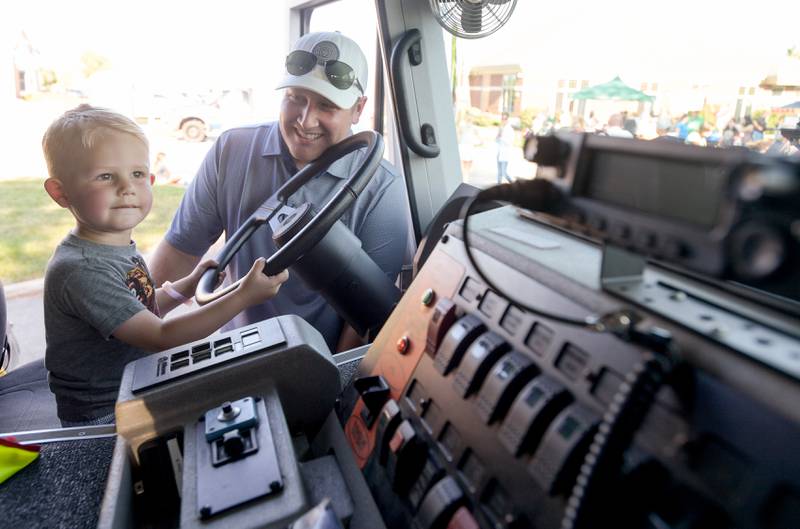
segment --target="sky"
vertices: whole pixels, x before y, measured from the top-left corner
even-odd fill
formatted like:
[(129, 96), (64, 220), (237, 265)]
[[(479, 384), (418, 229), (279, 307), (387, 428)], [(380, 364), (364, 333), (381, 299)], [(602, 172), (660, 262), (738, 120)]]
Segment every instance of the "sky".
[(67, 2), (52, 0), (31, 0), (17, 4), (4, 23), (16, 35), (23, 29), (46, 60), (65, 65), (77, 61), (86, 49), (110, 58), (114, 67), (136, 75), (139, 83), (183, 85), (196, 83), (237, 84), (258, 79), (258, 59), (277, 45), (275, 39), (285, 39), (283, 31), (269, 30), (269, 20), (276, 20), (275, 6), (282, 5), (281, 0), (232, 0), (224, 3), (205, 0), (138, 0), (134, 2), (86, 0)]
[[(767, 2), (732, 0), (672, 0), (668, 2), (644, 2), (640, 0), (611, 0), (604, 2), (546, 2), (539, 0), (519, 0), (509, 23), (487, 39), (459, 41), (459, 46), (474, 64), (498, 62), (498, 49), (502, 50), (502, 62), (523, 64), (528, 71), (570, 78), (602, 78), (617, 75), (642, 79), (664, 77), (710, 80), (762, 77), (776, 68), (790, 46), (800, 47), (797, 25), (800, 18), (800, 3), (796, 0), (774, 0)], [(45, 57), (64, 65), (77, 61), (83, 51), (88, 49), (111, 58), (115, 66), (135, 77), (139, 83), (156, 85), (217, 84), (252, 84), (267, 81), (265, 71), (281, 64), (286, 44), (285, 11), (282, 0), (230, 0), (225, 3), (207, 0), (139, 0), (127, 3), (117, 0), (66, 2), (59, 0), (30, 0), (14, 4), (13, 12), (2, 14), (0, 28), (8, 40), (24, 30)], [(331, 28), (353, 23), (355, 8), (332, 9)], [(350, 5), (367, 4), (372, 0), (346, 0)]]
[(636, 77), (642, 79), (663, 77), (699, 80), (727, 80), (756, 75), (761, 79), (785, 57), (787, 49), (795, 46), (800, 50), (800, 3), (796, 0), (774, 0), (767, 2), (732, 0), (671, 0), (667, 2), (650, 2), (639, 0), (612, 0), (604, 2), (547, 2), (539, 0), (518, 0), (514, 13), (506, 26), (486, 39), (459, 42), (460, 46), (478, 63), (497, 60), (495, 48), (504, 49), (509, 61), (528, 65), (529, 69), (558, 73), (557, 77), (576, 78)]

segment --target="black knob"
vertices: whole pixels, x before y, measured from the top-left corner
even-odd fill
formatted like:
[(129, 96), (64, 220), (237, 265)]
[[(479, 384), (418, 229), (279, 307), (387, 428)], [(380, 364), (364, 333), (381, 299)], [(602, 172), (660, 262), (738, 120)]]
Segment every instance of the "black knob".
[(788, 254), (786, 238), (779, 230), (768, 224), (758, 221), (748, 221), (736, 228), (730, 239), (730, 258), (731, 267), (736, 279), (745, 280), (762, 280), (766, 279), (778, 271), (784, 263)]
[(566, 160), (570, 152), (570, 145), (566, 142), (554, 136), (539, 136), (531, 135), (526, 138), (523, 149), (525, 158), (528, 160), (543, 166), (549, 166), (554, 167), (561, 166)]
[(245, 446), (244, 440), (237, 430), (226, 433), (223, 437), (223, 448), (226, 454), (231, 458), (235, 458), (239, 456), (244, 452)]

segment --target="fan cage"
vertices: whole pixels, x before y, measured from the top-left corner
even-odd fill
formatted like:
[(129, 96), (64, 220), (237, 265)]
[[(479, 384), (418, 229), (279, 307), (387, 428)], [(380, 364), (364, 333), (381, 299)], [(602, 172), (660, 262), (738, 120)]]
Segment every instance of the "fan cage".
[(429, 0), (430, 6), (438, 23), (448, 32), (458, 37), (469, 39), (475, 39), (487, 36), (495, 32), (507, 22), (514, 10), (517, 0)]

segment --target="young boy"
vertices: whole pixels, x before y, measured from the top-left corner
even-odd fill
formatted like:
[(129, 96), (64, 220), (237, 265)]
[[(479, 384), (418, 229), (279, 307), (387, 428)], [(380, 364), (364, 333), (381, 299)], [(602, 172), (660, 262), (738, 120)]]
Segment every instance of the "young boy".
[(159, 318), (191, 295), (206, 268), (215, 265), (213, 261), (203, 262), (187, 277), (155, 289), (144, 261), (131, 240), (132, 229), (146, 217), (152, 205), (152, 177), (149, 170), (148, 142), (140, 128), (128, 118), (104, 109), (82, 105), (67, 112), (50, 125), (43, 138), (43, 149), (50, 177), (43, 183), (47, 193), (60, 206), (69, 209), (76, 221), (75, 226), (57, 248), (47, 267), (44, 288), (46, 340), (46, 361), (51, 389), (56, 397), (59, 418), (64, 426), (111, 423), (114, 419), (114, 406), (124, 365), (153, 351), (159, 351), (208, 336), (244, 309), (274, 296), (288, 277), (288, 271), (269, 278), (263, 273), (264, 259), (257, 260), (238, 290), (193, 312), (168, 320)]

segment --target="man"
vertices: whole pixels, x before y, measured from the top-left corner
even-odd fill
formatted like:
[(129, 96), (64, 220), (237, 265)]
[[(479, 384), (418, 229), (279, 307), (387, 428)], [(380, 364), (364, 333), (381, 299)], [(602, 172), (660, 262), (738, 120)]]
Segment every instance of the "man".
[(630, 131), (623, 128), (624, 120), (621, 114), (615, 113), (608, 118), (608, 122), (605, 128), (605, 134), (609, 136), (615, 137), (634, 138)]
[(501, 118), (496, 137), (497, 149), (497, 183), (500, 184), (505, 180), (513, 183), (513, 179), (508, 175), (507, 169), (513, 147), (514, 136), (514, 132), (513, 128), (509, 122), (509, 114), (503, 111)]
[[(351, 134), (350, 127), (358, 122), (366, 102), (367, 60), (357, 44), (340, 33), (320, 32), (305, 35), (296, 42), (286, 60), (286, 75), (277, 88), (285, 89), (278, 121), (226, 131), (214, 144), (184, 196), (170, 228), (154, 254), (150, 268), (156, 284), (186, 275), (223, 231), (230, 237), (265, 200), (298, 171), (317, 158), (328, 148)], [(407, 199), (403, 183), (392, 166), (384, 160), (363, 192), (341, 219), (361, 241), (364, 249), (393, 282), (399, 272), (409, 244)], [(239, 315), (227, 328), (232, 328), (283, 314), (298, 314), (319, 330), (332, 351), (357, 344), (353, 341), (339, 343), (343, 320), (317, 293), (309, 290), (301, 280), (290, 273), (290, 278), (282, 287), (280, 295)], [(306, 201), (320, 207), (335, 193), (364, 157), (360, 149), (342, 158), (296, 193), (288, 203), (293, 206)], [(270, 228), (264, 225), (239, 251), (229, 266), (226, 280), (234, 281), (245, 274), (256, 257), (271, 255), (275, 251)]]

